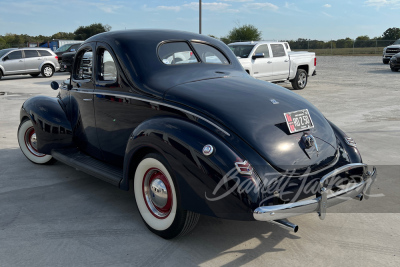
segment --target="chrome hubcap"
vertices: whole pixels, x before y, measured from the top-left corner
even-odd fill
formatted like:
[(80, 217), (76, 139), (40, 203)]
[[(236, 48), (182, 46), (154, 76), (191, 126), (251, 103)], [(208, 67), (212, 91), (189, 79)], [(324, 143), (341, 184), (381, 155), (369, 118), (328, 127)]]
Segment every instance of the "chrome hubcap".
[(156, 218), (162, 219), (166, 218), (170, 214), (172, 206), (172, 197), (171, 188), (168, 180), (166, 176), (159, 170), (155, 168), (150, 168), (144, 176), (142, 189), (145, 202), (148, 209)]
[(298, 83), (299, 87), (303, 88), (306, 84), (307, 80), (306, 74), (302, 73), (299, 75)]
[(37, 144), (36, 133), (34, 133), (31, 135), (30, 142), (30, 143), (35, 150), (37, 150)]
[(52, 72), (52, 71), (51, 67), (45, 67), (44, 72), (45, 76), (51, 76)]
[(150, 187), (151, 200), (156, 207), (161, 208), (165, 207), (165, 206), (167, 203), (168, 197), (168, 193), (165, 184), (159, 179), (154, 179), (151, 184)]
[(45, 154), (39, 153), (37, 150), (37, 139), (35, 131), (33, 127), (31, 127), (26, 130), (24, 138), (25, 144), (30, 153), (38, 157), (42, 157), (46, 155)]

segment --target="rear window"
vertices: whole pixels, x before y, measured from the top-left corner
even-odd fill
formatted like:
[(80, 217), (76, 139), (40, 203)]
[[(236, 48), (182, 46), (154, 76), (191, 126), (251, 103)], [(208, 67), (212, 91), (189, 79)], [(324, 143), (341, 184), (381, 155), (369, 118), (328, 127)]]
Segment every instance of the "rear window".
[(282, 44), (271, 44), (271, 48), (273, 56), (274, 57), (282, 57), (286, 55), (285, 52), (284, 48)]
[(188, 44), (185, 42), (172, 42), (170, 43), (166, 43), (160, 46), (158, 53), (159, 57), (164, 64), (170, 65), (183, 64), (198, 63), (197, 59), (194, 55)]
[(24, 50), (25, 56), (25, 58), (28, 58), (39, 57), (38, 52), (35, 50)]
[(192, 43), (193, 46), (195, 50), (200, 57), (201, 61), (205, 63), (218, 64), (229, 64), (229, 62), (227, 58), (219, 51), (210, 45), (197, 43)]
[(52, 56), (52, 55), (49, 51), (43, 50), (39, 50), (40, 55), (43, 56)]

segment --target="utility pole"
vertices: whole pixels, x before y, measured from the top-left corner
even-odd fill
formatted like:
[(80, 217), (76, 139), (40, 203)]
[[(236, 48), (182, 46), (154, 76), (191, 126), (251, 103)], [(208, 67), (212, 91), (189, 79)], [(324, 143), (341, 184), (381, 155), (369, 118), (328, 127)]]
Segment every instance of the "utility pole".
[(202, 34), (202, 2), (203, 1), (199, 0), (199, 34)]

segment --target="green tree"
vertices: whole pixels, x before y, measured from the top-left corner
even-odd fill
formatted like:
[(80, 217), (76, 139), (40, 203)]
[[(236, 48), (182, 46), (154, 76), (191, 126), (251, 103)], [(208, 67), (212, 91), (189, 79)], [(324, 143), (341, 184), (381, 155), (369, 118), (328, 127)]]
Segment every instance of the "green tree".
[(52, 35), (51, 38), (52, 39), (56, 39), (73, 40), (75, 38), (75, 34), (71, 32), (59, 32), (57, 33)]
[(400, 39), (400, 28), (392, 27), (394, 28), (388, 28), (382, 35), (382, 39), (385, 40), (395, 40)]
[(249, 25), (245, 25), (238, 27), (233, 28), (228, 34), (228, 36), (220, 38), (222, 39), (220, 40), (226, 43), (229, 43), (237, 41), (256, 41), (261, 40), (262, 32), (255, 27), (255, 26), (248, 24)]
[(75, 36), (75, 40), (85, 40), (90, 37), (99, 33), (106, 32), (111, 30), (111, 26), (107, 25), (108, 24), (104, 25), (100, 23), (94, 23), (88, 26), (82, 26), (78, 27), (76, 31), (74, 32)]

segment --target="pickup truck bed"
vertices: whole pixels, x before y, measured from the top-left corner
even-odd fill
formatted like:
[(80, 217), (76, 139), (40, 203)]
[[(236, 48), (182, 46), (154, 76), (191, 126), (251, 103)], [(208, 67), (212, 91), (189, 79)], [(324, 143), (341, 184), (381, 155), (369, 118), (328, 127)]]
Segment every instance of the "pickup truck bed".
[(263, 41), (261, 42), (240, 42), (229, 44), (230, 47), (238, 58), (243, 67), (249, 74), (255, 78), (271, 82), (281, 82), (290, 81), (294, 89), (304, 89), (308, 82), (308, 77), (316, 74), (316, 58), (315, 53), (309, 52), (292, 52), (287, 42), (267, 42)]

